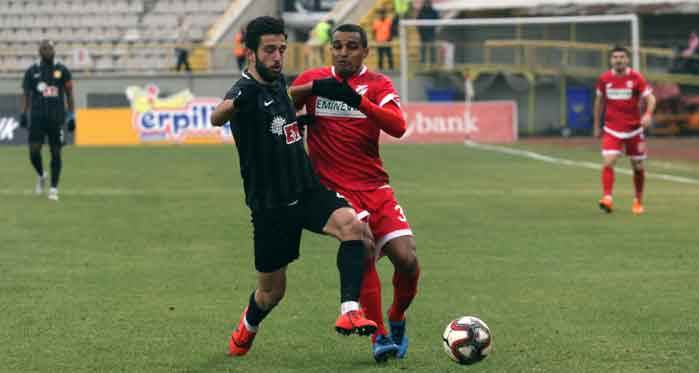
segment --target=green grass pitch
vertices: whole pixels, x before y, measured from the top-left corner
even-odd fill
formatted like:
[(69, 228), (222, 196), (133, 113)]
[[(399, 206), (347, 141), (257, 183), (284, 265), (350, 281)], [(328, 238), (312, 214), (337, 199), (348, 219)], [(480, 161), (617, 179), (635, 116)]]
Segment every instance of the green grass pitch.
[[(249, 355), (236, 359), (225, 356), (227, 340), (254, 285), (250, 216), (245, 205), (234, 146), (187, 147), (67, 148), (64, 153), (64, 172), (58, 204), (32, 194), (35, 178), (24, 146), (0, 150), (0, 372), (403, 372), (691, 372), (699, 369), (699, 186), (648, 179), (645, 216), (631, 215), (631, 176), (617, 174), (614, 214), (604, 216), (595, 205), (600, 195), (599, 171), (556, 165), (453, 145), (393, 145), (382, 148), (394, 188), (416, 235), (422, 270), (420, 291), (408, 314), (410, 349), (407, 358), (376, 367), (367, 338), (338, 336), (332, 327), (339, 310), (338, 274), (335, 267), (336, 241), (305, 232), (300, 260), (290, 266), (287, 296), (264, 323)], [(451, 318), (476, 314), (488, 323), (494, 334), (494, 354), (482, 362), (466, 368), (451, 362), (441, 348), (441, 333)], [(528, 148), (574, 159), (599, 161), (599, 153), (539, 145)], [(384, 259), (379, 263), (384, 289), (384, 311), (392, 298), (390, 263)], [(680, 164), (679, 175), (698, 178), (696, 165)]]

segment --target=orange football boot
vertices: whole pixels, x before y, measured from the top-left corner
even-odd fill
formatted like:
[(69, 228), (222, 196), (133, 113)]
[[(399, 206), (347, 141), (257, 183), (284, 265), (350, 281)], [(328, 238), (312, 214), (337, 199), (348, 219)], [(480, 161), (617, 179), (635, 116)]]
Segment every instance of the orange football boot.
[(635, 215), (640, 215), (644, 213), (646, 211), (645, 210), (641, 202), (636, 198), (635, 198), (633, 202), (632, 209), (632, 213)]
[(377, 324), (373, 321), (366, 318), (362, 310), (354, 310), (340, 315), (336, 321), (335, 328), (338, 333), (345, 335), (349, 335), (354, 333), (359, 335), (366, 336), (373, 334), (377, 328)]
[(229, 345), (229, 356), (242, 356), (246, 354), (251, 347), (257, 332), (250, 332), (245, 325), (245, 318), (248, 308), (246, 307), (242, 314), (239, 324), (230, 336)]
[(599, 201), (599, 205), (600, 209), (601, 209), (607, 213), (611, 213), (613, 210), (612, 196), (608, 195), (604, 195)]

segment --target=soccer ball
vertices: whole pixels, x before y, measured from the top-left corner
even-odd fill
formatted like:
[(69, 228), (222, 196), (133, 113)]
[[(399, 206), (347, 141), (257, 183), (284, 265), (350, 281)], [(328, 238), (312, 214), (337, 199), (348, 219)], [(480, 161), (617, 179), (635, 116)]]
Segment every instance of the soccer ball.
[(487, 357), (491, 349), (492, 343), (492, 335), (489, 328), (483, 321), (476, 317), (472, 316), (464, 316), (449, 323), (443, 333), (443, 346), (448, 356), (453, 360), (461, 364), (473, 364)]

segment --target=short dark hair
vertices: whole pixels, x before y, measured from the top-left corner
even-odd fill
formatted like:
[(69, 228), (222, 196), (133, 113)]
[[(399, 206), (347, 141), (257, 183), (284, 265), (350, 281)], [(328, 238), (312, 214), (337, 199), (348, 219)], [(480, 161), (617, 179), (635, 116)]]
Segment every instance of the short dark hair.
[(367, 35), (364, 29), (360, 26), (356, 24), (343, 24), (334, 29), (332, 35), (336, 32), (354, 32), (359, 33), (360, 37), (360, 41), (363, 48), (368, 48), (368, 40)]
[(625, 53), (627, 57), (630, 57), (630, 52), (627, 48), (622, 46), (617, 45), (613, 47), (609, 54), (610, 58), (612, 54), (617, 52), (621, 52)]
[(257, 51), (262, 35), (273, 35), (282, 34), (286, 40), (287, 36), (284, 30), (284, 20), (267, 16), (262, 16), (254, 19), (247, 24), (244, 34), (246, 47), (253, 51)]

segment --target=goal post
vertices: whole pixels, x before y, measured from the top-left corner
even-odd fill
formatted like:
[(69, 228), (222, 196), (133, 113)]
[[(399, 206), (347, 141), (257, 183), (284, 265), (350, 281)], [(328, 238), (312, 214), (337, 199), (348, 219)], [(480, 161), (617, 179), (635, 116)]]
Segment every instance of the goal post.
[(456, 27), (525, 26), (529, 25), (594, 24), (617, 23), (627, 23), (629, 27), (630, 40), (628, 42), (632, 55), (632, 65), (635, 69), (639, 69), (640, 63), (639, 55), (640, 49), (640, 39), (639, 20), (636, 14), (620, 14), (618, 15), (567, 16), (539, 17), (479, 18), (425, 20), (411, 19), (401, 19), (399, 25), (400, 55), (401, 66), (400, 81), (402, 100), (407, 102), (411, 100), (408, 88), (408, 83), (411, 78), (410, 62), (409, 57), (408, 27), (430, 27), (441, 28)]

